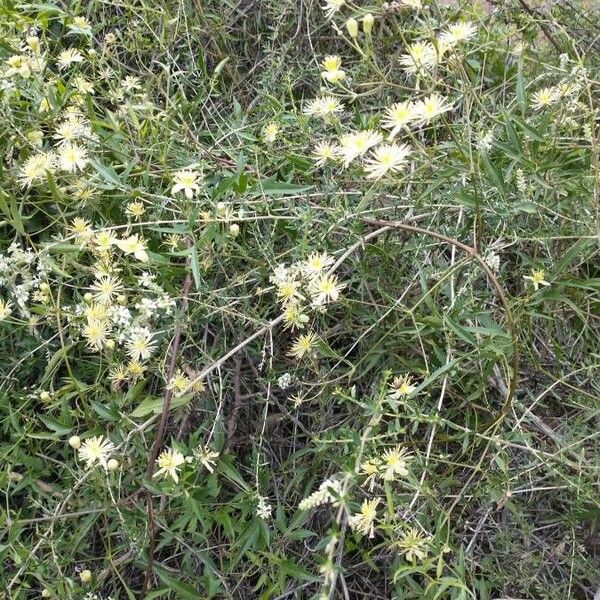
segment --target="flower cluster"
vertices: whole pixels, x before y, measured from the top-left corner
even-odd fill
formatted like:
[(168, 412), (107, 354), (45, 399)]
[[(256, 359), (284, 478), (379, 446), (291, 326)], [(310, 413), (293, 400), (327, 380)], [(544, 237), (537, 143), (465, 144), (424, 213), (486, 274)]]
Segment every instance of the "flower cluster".
[(342, 485), (342, 481), (336, 478), (329, 478), (322, 482), (317, 490), (302, 500), (298, 506), (300, 510), (308, 510), (326, 504), (337, 506), (341, 497), (343, 492)]
[[(334, 258), (325, 253), (319, 253), (313, 252), (305, 260), (287, 267), (283, 264), (278, 266), (270, 278), (270, 282), (275, 286), (277, 298), (284, 311), (284, 328), (303, 329), (309, 320), (308, 309), (323, 311), (326, 306), (339, 300), (341, 291), (346, 287), (330, 270), (334, 262)], [(296, 338), (288, 355), (300, 359), (311, 354), (318, 344), (318, 337), (313, 333), (309, 332)]]
[(360, 473), (367, 476), (363, 485), (367, 485), (372, 489), (379, 478), (382, 481), (393, 481), (398, 478), (405, 478), (409, 475), (408, 465), (411, 459), (410, 453), (399, 445), (394, 448), (386, 450), (379, 456), (374, 457), (362, 462), (360, 466)]

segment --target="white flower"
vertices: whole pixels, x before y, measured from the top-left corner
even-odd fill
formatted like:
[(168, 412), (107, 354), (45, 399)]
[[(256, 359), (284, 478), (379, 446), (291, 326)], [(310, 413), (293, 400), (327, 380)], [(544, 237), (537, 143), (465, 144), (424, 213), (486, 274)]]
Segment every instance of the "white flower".
[(344, 166), (347, 167), (351, 161), (367, 152), (372, 147), (381, 142), (383, 138), (380, 133), (370, 130), (366, 130), (344, 135), (340, 140), (340, 151), (344, 160)]
[(305, 115), (324, 117), (341, 112), (343, 109), (343, 105), (337, 98), (327, 95), (320, 98), (313, 99), (307, 103), (303, 111)]
[(440, 37), (440, 41), (446, 45), (451, 46), (463, 41), (468, 40), (476, 34), (477, 30), (476, 26), (470, 22), (458, 22), (450, 26)]
[(415, 109), (417, 116), (417, 118), (421, 124), (426, 124), (436, 117), (444, 113), (453, 109), (453, 106), (447, 102), (445, 98), (436, 93), (434, 93), (420, 101), (415, 105)]
[(391, 129), (389, 139), (393, 139), (401, 129), (418, 118), (418, 115), (413, 102), (400, 102), (394, 104), (386, 110), (385, 115), (382, 121), (382, 126), (387, 129)]
[(127, 353), (132, 359), (137, 361), (142, 360), (147, 360), (153, 353), (156, 349), (157, 342), (153, 338), (153, 334), (145, 328), (140, 328), (133, 333), (126, 343)]
[(319, 167), (322, 166), (326, 163), (334, 160), (340, 157), (341, 151), (340, 147), (336, 145), (325, 142), (319, 142), (315, 147), (313, 152), (313, 156), (316, 160), (315, 165)]
[(410, 148), (405, 144), (389, 144), (376, 147), (371, 153), (369, 158), (366, 163), (367, 178), (374, 179), (379, 179), (389, 172), (394, 173), (399, 171), (401, 166), (405, 164), (411, 152)]
[(317, 491), (314, 492), (300, 502), (298, 508), (301, 510), (306, 510), (325, 504), (332, 504), (336, 507), (339, 503), (339, 498), (342, 494), (342, 482), (338, 479), (329, 478), (321, 483)]
[(107, 470), (107, 462), (110, 455), (115, 449), (115, 447), (110, 440), (104, 438), (104, 436), (94, 436), (84, 441), (78, 451), (79, 456), (85, 461), (88, 468), (93, 466), (97, 462)]
[(279, 377), (277, 381), (279, 388), (283, 390), (289, 387), (292, 381), (292, 378), (290, 374), (286, 372)]
[(74, 143), (65, 143), (60, 149), (58, 153), (58, 160), (61, 169), (68, 172), (73, 172), (79, 169), (83, 170), (86, 166), (88, 162), (86, 149)]
[(398, 59), (400, 63), (409, 74), (416, 74), (416, 73), (429, 70), (437, 64), (438, 60), (438, 54), (434, 46), (429, 42), (417, 42), (407, 47), (407, 54), (403, 55)]
[(134, 234), (125, 239), (121, 240), (117, 239), (114, 243), (126, 254), (133, 254), (138, 261), (142, 262), (148, 262), (149, 258), (146, 250), (146, 246), (144, 242), (138, 238), (137, 234)]
[(325, 0), (325, 4), (321, 7), (325, 14), (328, 19), (332, 18), (334, 14), (340, 10), (345, 3), (346, 0)]
[(173, 195), (180, 191), (184, 191), (186, 197), (191, 200), (196, 193), (200, 190), (199, 182), (200, 176), (198, 172), (191, 170), (182, 170), (174, 173), (173, 178), (174, 185), (172, 186), (171, 193)]
[(84, 58), (78, 50), (73, 48), (69, 48), (61, 52), (58, 57), (58, 63), (60, 70), (64, 69), (68, 67), (74, 63), (79, 63), (83, 62)]
[(256, 509), (256, 516), (261, 519), (268, 520), (271, 516), (273, 508), (268, 502), (268, 498), (259, 495), (258, 499), (258, 503)]
[(162, 475), (166, 477), (169, 476), (177, 483), (179, 480), (178, 471), (182, 464), (186, 463), (184, 455), (176, 450), (170, 449), (162, 452), (157, 459), (156, 462), (160, 469), (154, 473), (154, 477)]
[(559, 100), (560, 96), (559, 92), (556, 88), (552, 87), (547, 87), (539, 90), (532, 95), (531, 105), (534, 110), (540, 110), (549, 106), (555, 103)]

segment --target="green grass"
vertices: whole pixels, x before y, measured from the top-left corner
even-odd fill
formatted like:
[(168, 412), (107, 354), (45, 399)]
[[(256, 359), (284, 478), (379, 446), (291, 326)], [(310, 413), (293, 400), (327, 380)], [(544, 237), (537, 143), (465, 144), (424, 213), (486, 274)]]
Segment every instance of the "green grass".
[[(542, 8), (507, 1), (488, 13), (476, 3), (385, 11), (381, 3), (344, 5), (328, 22), (319, 2), (101, 2), (0, 4), (0, 457), (0, 586), (6, 598), (200, 598), (257, 599), (592, 600), (598, 591), (598, 415), (600, 348), (598, 65), (596, 11), (582, 2)], [(396, 135), (413, 153), (397, 172), (369, 180), (363, 159), (315, 166), (314, 146), (366, 128), (386, 135), (385, 110), (396, 102), (421, 99), (435, 92), (447, 98), (453, 110)], [(330, 254), (341, 297), (321, 307), (309, 305), (315, 294), (307, 269), (287, 272), (297, 286), (305, 327), (292, 330), (282, 318), (278, 265), (300, 265), (316, 252)], [(89, 127), (76, 143), (87, 149), (87, 164), (71, 173), (55, 165), (28, 186), (21, 183), (25, 162), (42, 151), (61, 152), (56, 132), (71, 106)], [(477, 34), (445, 54), (431, 75), (407, 78), (398, 59), (414, 41), (431, 40), (457, 21), (474, 22)], [(69, 438), (103, 436), (115, 446), (116, 469), (87, 468)], [(135, 326), (150, 330), (153, 343), (140, 373), (115, 374), (131, 365)], [(302, 112), (323, 88), (345, 105), (338, 117), (319, 119)], [(8, 73), (14, 55), (36, 56), (24, 47), (32, 33), (39, 35), (43, 69)], [(178, 467), (178, 480), (156, 476), (158, 454), (170, 448), (190, 459)], [(339, 55), (346, 77), (339, 87), (323, 82), (320, 65), (326, 55)], [(171, 191), (179, 170), (197, 171), (199, 187), (191, 197)], [(104, 268), (120, 281), (102, 313), (96, 283)], [(374, 14), (373, 34), (349, 38), (344, 21)], [(400, 446), (410, 457), (386, 480), (382, 461)], [(560, 92), (546, 108), (535, 109), (536, 91), (560, 84)], [(357, 517), (365, 500), (376, 503), (376, 517), (362, 532)], [(148, 258), (123, 250), (123, 240), (134, 234), (145, 242)], [(56, 61), (66, 48), (79, 48), (83, 61), (61, 69)], [(303, 358), (289, 354), (300, 334), (316, 335)], [(97, 322), (108, 329), (95, 349), (84, 327)], [(406, 376), (415, 389), (391, 399), (395, 379)], [(75, 16), (86, 17), (91, 31), (76, 34), (70, 26)], [(104, 254), (90, 230), (115, 237)], [(298, 505), (321, 487), (321, 502), (303, 510)], [(77, 91), (78, 75), (93, 84), (94, 93)], [(144, 214), (132, 217), (131, 202), (143, 202)], [(542, 271), (546, 285), (533, 286), (533, 271)], [(273, 142), (264, 139), (268, 125), (279, 127)], [(183, 391), (171, 390), (174, 375), (180, 373)], [(89, 229), (74, 232), (74, 219), (84, 219)], [(408, 553), (413, 534), (422, 537)], [(368, 464), (381, 474), (369, 479)]]

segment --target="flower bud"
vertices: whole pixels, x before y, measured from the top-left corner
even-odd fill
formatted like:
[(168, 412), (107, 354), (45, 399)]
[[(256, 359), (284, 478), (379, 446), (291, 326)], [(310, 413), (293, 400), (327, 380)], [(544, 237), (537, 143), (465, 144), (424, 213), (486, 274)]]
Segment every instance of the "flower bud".
[(68, 441), (69, 445), (74, 449), (78, 450), (81, 446), (81, 440), (79, 436), (71, 436)]
[(109, 339), (108, 341), (107, 339), (106, 345), (107, 349), (112, 350), (114, 349), (116, 345), (115, 340), (111, 339)]
[(117, 300), (118, 304), (123, 306), (126, 305), (127, 301), (127, 297), (123, 294), (120, 294), (117, 296)]
[(349, 18), (346, 22), (346, 28), (350, 36), (350, 37), (355, 38), (358, 36), (358, 23), (356, 19), (354, 18)]
[(46, 282), (42, 282), (39, 286), (40, 291), (44, 292), (45, 293), (49, 291), (50, 290), (50, 286)]
[(86, 292), (88, 293), (85, 293), (83, 298), (86, 303), (91, 303), (93, 300), (93, 296), (90, 292)]
[(45, 588), (44, 588), (41, 593), (41, 597), (44, 598), (49, 598), (51, 597), (51, 593), (49, 589)]
[(49, 401), (51, 398), (51, 394), (47, 391), (42, 391), (39, 396), (42, 401), (45, 402)]
[(87, 569), (82, 571), (79, 575), (80, 579), (83, 584), (89, 583), (92, 579), (92, 574), (90, 570)]
[(119, 461), (113, 458), (112, 458), (108, 460), (107, 465), (107, 469), (110, 471), (116, 471), (119, 467)]
[(229, 235), (234, 238), (235, 238), (239, 235), (240, 231), (240, 226), (236, 223), (234, 223), (230, 225), (229, 230)]
[(218, 215), (223, 216), (226, 212), (227, 205), (223, 202), (218, 202), (216, 205), (216, 210)]
[(368, 14), (364, 16), (362, 20), (363, 30), (365, 34), (370, 35), (372, 31), (374, 23), (374, 18), (372, 14), (368, 12)]

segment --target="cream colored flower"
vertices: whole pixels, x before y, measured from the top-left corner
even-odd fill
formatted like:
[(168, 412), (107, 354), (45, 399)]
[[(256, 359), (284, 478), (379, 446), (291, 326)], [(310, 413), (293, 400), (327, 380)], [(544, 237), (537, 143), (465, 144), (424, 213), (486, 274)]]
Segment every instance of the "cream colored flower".
[(214, 468), (216, 465), (216, 460), (219, 456), (219, 453), (214, 451), (207, 447), (202, 445), (199, 445), (194, 454), (202, 465), (210, 472), (214, 472)]
[(58, 56), (57, 62), (58, 62), (59, 69), (66, 69), (72, 64), (76, 63), (80, 63), (84, 61), (82, 54), (78, 50), (73, 48), (69, 48), (61, 52)]
[(299, 282), (289, 276), (288, 278), (284, 279), (277, 283), (277, 296), (279, 301), (285, 306), (295, 303), (304, 299), (304, 297), (301, 293), (300, 288), (300, 282)]
[(531, 281), (536, 292), (540, 286), (550, 286), (551, 284), (545, 280), (545, 274), (544, 270), (540, 270), (532, 269), (530, 276), (524, 276), (524, 279)]
[(361, 506), (360, 512), (348, 518), (348, 523), (353, 530), (363, 535), (367, 535), (371, 538), (374, 537), (374, 524), (377, 517), (377, 507), (381, 500), (379, 497), (372, 500), (365, 499)]
[(324, 165), (325, 163), (333, 161), (340, 157), (341, 153), (341, 150), (339, 146), (325, 142), (321, 142), (316, 145), (313, 152), (313, 156), (316, 160), (315, 165), (319, 167)]
[(341, 67), (341, 58), (336, 55), (329, 55), (322, 61), (321, 66), (324, 70), (321, 72), (321, 76), (328, 82), (335, 85), (343, 80), (346, 75), (345, 71)]
[(87, 323), (82, 330), (82, 335), (86, 340), (86, 345), (93, 350), (101, 350), (106, 344), (110, 331), (109, 326), (107, 322), (93, 319), (89, 319)]
[(122, 282), (119, 277), (107, 274), (96, 275), (96, 281), (91, 287), (91, 289), (94, 293), (94, 298), (100, 303), (106, 305), (110, 305), (115, 297), (124, 289)]
[(415, 104), (416, 119), (422, 124), (426, 124), (438, 116), (453, 109), (453, 106), (442, 96), (436, 93), (434, 93)]
[(324, 97), (314, 99), (308, 102), (303, 110), (304, 114), (311, 116), (326, 117), (332, 115), (337, 114), (343, 110), (343, 104), (336, 98), (329, 95), (322, 96)]
[(146, 251), (146, 246), (142, 239), (138, 238), (137, 234), (134, 234), (125, 239), (115, 241), (118, 248), (122, 250), (126, 254), (133, 254), (138, 261), (142, 262), (148, 262), (149, 257)]
[(438, 53), (434, 46), (429, 42), (417, 42), (410, 45), (407, 49), (407, 54), (402, 55), (399, 59), (400, 64), (404, 67), (405, 71), (410, 74), (414, 74), (431, 70), (438, 62)]
[(344, 166), (347, 167), (351, 161), (367, 152), (372, 147), (381, 142), (383, 138), (380, 133), (370, 130), (365, 130), (354, 133), (346, 134), (340, 139), (340, 151), (344, 160)]
[(560, 97), (560, 93), (556, 88), (552, 87), (546, 87), (539, 90), (532, 95), (531, 105), (534, 110), (540, 110), (545, 108), (554, 104), (558, 101)]
[(264, 128), (262, 134), (263, 140), (268, 143), (273, 143), (277, 138), (280, 132), (280, 127), (275, 123), (268, 123)]
[(177, 483), (179, 480), (178, 472), (182, 464), (186, 463), (183, 454), (182, 454), (176, 450), (169, 449), (162, 452), (157, 459), (156, 462), (159, 468), (154, 474), (154, 477), (163, 475), (165, 477), (170, 477)]
[(389, 173), (394, 173), (399, 172), (401, 168), (407, 161), (407, 159), (411, 152), (410, 148), (405, 144), (387, 144), (375, 148), (371, 153), (366, 163), (367, 178), (374, 179), (378, 179)]
[(139, 201), (135, 201), (133, 202), (129, 202), (126, 207), (125, 213), (130, 216), (136, 219), (140, 218), (145, 214), (146, 210), (143, 202)]
[(389, 139), (393, 139), (404, 127), (418, 118), (418, 114), (415, 108), (415, 104), (412, 102), (400, 102), (394, 104), (386, 110), (385, 115), (382, 121), (382, 126), (387, 129), (391, 129)]
[(304, 313), (301, 307), (296, 303), (289, 303), (285, 308), (283, 317), (284, 321), (283, 329), (287, 329), (289, 328), (294, 329), (302, 329), (309, 321), (308, 315)]
[(53, 154), (49, 152), (42, 152), (28, 158), (22, 166), (19, 175), (20, 182), (24, 187), (28, 187), (34, 184), (46, 181), (47, 174), (52, 172), (55, 167), (55, 158)]
[(321, 7), (325, 14), (328, 19), (331, 19), (335, 13), (336, 13), (343, 7), (347, 0), (325, 0), (325, 4)]
[(440, 35), (440, 41), (448, 46), (452, 46), (458, 43), (472, 38), (477, 33), (477, 28), (472, 22), (458, 22), (449, 26), (447, 30)]
[(294, 342), (288, 353), (288, 355), (299, 360), (303, 358), (307, 355), (311, 355), (318, 344), (318, 336), (313, 333), (308, 333), (299, 336)]
[(200, 175), (197, 171), (186, 169), (174, 173), (173, 178), (173, 185), (171, 190), (171, 194), (174, 195), (180, 191), (184, 191), (186, 197), (191, 200), (200, 190), (199, 181), (200, 183)]
[(178, 369), (168, 383), (167, 389), (173, 391), (174, 396), (180, 396), (184, 394), (187, 390), (190, 384), (190, 380), (182, 370)]
[(418, 560), (423, 561), (427, 556), (430, 538), (423, 533), (414, 528), (410, 528), (404, 533), (402, 537), (397, 543), (405, 557), (407, 561), (412, 562)]
[(94, 436), (84, 441), (78, 449), (78, 453), (81, 459), (86, 462), (87, 468), (91, 467), (97, 462), (107, 470), (107, 462), (110, 455), (115, 449), (115, 447), (110, 440), (104, 438), (104, 436)]
[(88, 162), (87, 155), (87, 151), (85, 148), (74, 143), (66, 143), (58, 150), (58, 161), (61, 169), (68, 172), (73, 172), (77, 170), (83, 170), (86, 166)]
[(337, 276), (333, 275), (323, 274), (312, 279), (309, 285), (309, 291), (311, 295), (313, 305), (318, 306), (337, 301), (341, 290), (346, 286), (338, 282)]
[(409, 472), (407, 466), (410, 456), (407, 450), (397, 445), (395, 448), (385, 451), (382, 457), (382, 461), (380, 467), (382, 471), (383, 479), (386, 481), (391, 481), (397, 477), (395, 476), (406, 477)]
[(412, 379), (410, 375), (406, 374), (401, 377), (395, 377), (390, 384), (388, 398), (392, 400), (399, 400), (411, 394), (416, 388), (416, 386), (412, 384)]
[(153, 334), (146, 329), (142, 328), (133, 334), (126, 342), (127, 354), (135, 361), (145, 361), (153, 354), (156, 349), (157, 343), (153, 338)]
[(312, 252), (302, 264), (301, 267), (304, 276), (310, 279), (322, 273), (334, 264), (334, 258), (326, 253), (322, 253)]

